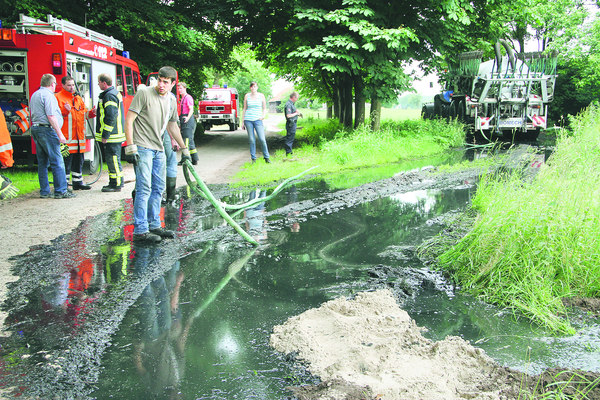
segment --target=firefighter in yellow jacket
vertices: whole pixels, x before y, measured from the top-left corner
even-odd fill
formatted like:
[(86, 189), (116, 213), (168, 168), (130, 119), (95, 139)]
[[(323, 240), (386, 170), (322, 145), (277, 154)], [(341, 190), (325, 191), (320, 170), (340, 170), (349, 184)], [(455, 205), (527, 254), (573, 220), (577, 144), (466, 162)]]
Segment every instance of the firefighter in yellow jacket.
[(73, 190), (90, 190), (91, 186), (84, 184), (82, 175), (84, 160), (84, 153), (86, 152), (85, 119), (95, 117), (95, 109), (87, 111), (83, 98), (77, 93), (75, 83), (73, 78), (69, 76), (64, 76), (61, 81), (62, 85), (62, 90), (55, 94), (64, 120), (61, 130), (66, 139), (69, 150), (69, 156), (65, 158), (65, 167), (67, 178), (71, 173)]
[(121, 150), (122, 144), (125, 140), (124, 127), (124, 109), (121, 95), (112, 85), (112, 78), (107, 74), (103, 73), (98, 76), (98, 85), (102, 91), (99, 96), (98, 101), (96, 125), (96, 140), (102, 142), (104, 147), (104, 152), (109, 172), (109, 185), (102, 187), (102, 192), (120, 192), (123, 185), (123, 173), (121, 165)]

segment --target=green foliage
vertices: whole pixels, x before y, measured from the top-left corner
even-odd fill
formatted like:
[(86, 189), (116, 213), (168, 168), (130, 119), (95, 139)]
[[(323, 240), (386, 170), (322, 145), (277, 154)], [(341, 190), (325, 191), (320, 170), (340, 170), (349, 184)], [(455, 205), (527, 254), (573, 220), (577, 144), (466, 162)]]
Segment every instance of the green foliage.
[(226, 83), (230, 87), (235, 87), (238, 91), (241, 103), (246, 95), (250, 90), (250, 82), (256, 81), (259, 88), (259, 92), (263, 93), (268, 101), (272, 94), (272, 74), (263, 65), (263, 63), (257, 60), (255, 52), (247, 44), (234, 47), (232, 54), (232, 59), (237, 66), (234, 70), (223, 75), (221, 70), (212, 70), (212, 83), (208, 85), (217, 84), (221, 86)]
[[(597, 81), (592, 79), (596, 75), (596, 71), (587, 69), (588, 61), (591, 56), (583, 56), (579, 59), (559, 58), (558, 71), (558, 76), (556, 82), (554, 99), (549, 105), (548, 115), (555, 123), (557, 122), (561, 125), (568, 121), (567, 115), (576, 115), (584, 109), (589, 106), (592, 101), (598, 99), (600, 92), (600, 80)], [(582, 62), (586, 65), (582, 68)]]
[(575, 115), (592, 102), (600, 97), (600, 21), (596, 19), (589, 25), (581, 28), (577, 37), (578, 46), (565, 46), (561, 48), (561, 55), (558, 66), (558, 76), (555, 91), (555, 98), (549, 107), (549, 115), (559, 120), (559, 116)]
[[(460, 124), (441, 121), (422, 121), (384, 122), (380, 131), (374, 132), (364, 126), (352, 131), (341, 130), (338, 120), (315, 120), (310, 127), (297, 131), (303, 135), (305, 131), (310, 132), (305, 136), (299, 136), (303, 140), (314, 142), (316, 144), (308, 144), (304, 142), (294, 149), (294, 158), (290, 161), (281, 149), (271, 156), (271, 164), (265, 166), (260, 163), (246, 165), (235, 177), (245, 185), (262, 184), (277, 181), (297, 174), (315, 165), (320, 166), (315, 172), (322, 174), (334, 174), (369, 166), (376, 166), (438, 154), (451, 147), (461, 145), (464, 141), (464, 131)], [(329, 140), (320, 140), (325, 136), (334, 138)]]
[(232, 47), (229, 34), (229, 28), (221, 24), (215, 24), (213, 19), (221, 6), (205, 1), (191, 3), (187, 1), (165, 2), (154, 0), (143, 0), (139, 2), (114, 2), (103, 0), (91, 2), (81, 2), (70, 0), (60, 2), (35, 0), (17, 3), (12, 3), (2, 0), (2, 11), (10, 10), (11, 14), (2, 19), (6, 27), (17, 21), (19, 12), (45, 21), (47, 13), (113, 37), (123, 42), (124, 48), (130, 52), (131, 58), (137, 62), (143, 75), (156, 71), (163, 65), (171, 65), (178, 70), (180, 78), (189, 83), (191, 88), (200, 88), (205, 80), (203, 67), (211, 66), (227, 71), (231, 63), (229, 57)]
[(600, 203), (597, 194), (600, 189), (600, 173), (597, 166), (600, 162), (600, 108), (596, 104), (573, 121), (573, 136), (560, 135), (554, 155), (530, 184), (516, 174), (486, 175), (479, 184), (473, 207), (479, 214), (473, 229), (453, 248), (440, 257), (442, 267), (450, 271), (458, 283), (469, 291), (485, 300), (518, 310), (538, 322), (558, 331), (570, 333), (574, 332), (568, 321), (561, 317), (567, 313), (560, 298), (573, 296), (600, 297), (600, 244), (598, 240), (600, 221)]
[(337, 119), (317, 120), (311, 117), (309, 117), (304, 120), (300, 120), (304, 128), (297, 131), (296, 137), (298, 141), (306, 142), (311, 145), (317, 146), (321, 143), (332, 140), (337, 136), (343, 135), (343, 127)]

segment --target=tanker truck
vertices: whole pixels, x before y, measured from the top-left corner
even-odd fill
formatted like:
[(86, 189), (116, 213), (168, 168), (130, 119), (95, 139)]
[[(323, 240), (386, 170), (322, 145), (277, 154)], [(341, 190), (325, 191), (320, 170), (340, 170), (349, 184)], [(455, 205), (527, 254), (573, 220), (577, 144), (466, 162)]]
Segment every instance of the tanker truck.
[(557, 53), (548, 54), (540, 52), (515, 53), (508, 42), (501, 40), (494, 45), (495, 59), (482, 62), (483, 51), (473, 51), (461, 53), (456, 63), (451, 64), (445, 77), (446, 89), (443, 93), (436, 95), (433, 102), (424, 104), (422, 110), (423, 118), (445, 118), (456, 119), (464, 123), (472, 133), (480, 133), (484, 138), (491, 139), (495, 137), (513, 138), (517, 137), (528, 140), (536, 140), (541, 129), (547, 129), (548, 105), (553, 99), (556, 77)]

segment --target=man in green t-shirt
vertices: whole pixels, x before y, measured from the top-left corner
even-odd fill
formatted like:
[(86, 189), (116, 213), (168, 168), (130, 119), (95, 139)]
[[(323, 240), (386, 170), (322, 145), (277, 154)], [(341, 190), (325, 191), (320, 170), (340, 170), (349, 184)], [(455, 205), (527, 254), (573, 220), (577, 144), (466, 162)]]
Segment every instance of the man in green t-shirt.
[(125, 121), (125, 132), (127, 144), (124, 152), (134, 160), (136, 179), (134, 206), (134, 241), (155, 243), (159, 242), (164, 238), (175, 238), (175, 232), (161, 228), (160, 213), (162, 194), (165, 189), (166, 163), (163, 144), (163, 133), (166, 129), (171, 136), (179, 145), (182, 150), (182, 160), (191, 160), (189, 151), (184, 144), (177, 122), (178, 118), (176, 99), (171, 91), (177, 80), (177, 73), (174, 68), (166, 66), (159, 69), (157, 85), (138, 90), (129, 108)]

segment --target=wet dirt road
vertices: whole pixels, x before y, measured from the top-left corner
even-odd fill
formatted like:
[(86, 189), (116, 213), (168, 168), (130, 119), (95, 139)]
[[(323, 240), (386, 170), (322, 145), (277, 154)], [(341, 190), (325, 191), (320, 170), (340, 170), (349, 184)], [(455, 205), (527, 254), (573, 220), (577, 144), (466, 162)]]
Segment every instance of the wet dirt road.
[[(55, 238), (72, 231), (85, 219), (119, 207), (124, 199), (129, 198), (134, 187), (135, 176), (132, 165), (123, 162), (125, 185), (124, 190), (118, 193), (101, 193), (101, 188), (108, 183), (108, 173), (104, 170), (101, 177), (89, 191), (76, 191), (77, 197), (73, 199), (58, 200), (50, 199), (40, 199), (37, 191), (18, 198), (0, 202), (0, 208), (4, 229), (0, 239), (0, 302), (6, 298), (6, 284), (19, 278), (11, 273), (10, 257), (25, 253), (33, 246), (48, 244)], [(244, 164), (250, 160), (246, 130), (231, 132), (224, 126), (217, 126), (206, 134), (207, 138), (198, 145), (199, 162), (195, 168), (200, 177), (208, 184), (227, 183)], [(272, 114), (265, 121), (269, 142), (276, 141), (278, 125), (283, 119), (283, 114)], [(178, 168), (177, 187), (186, 185), (182, 168)], [(6, 314), (0, 310), (0, 323), (2, 327)]]

